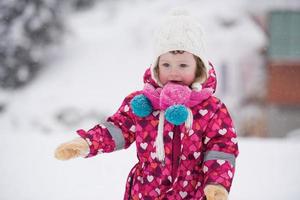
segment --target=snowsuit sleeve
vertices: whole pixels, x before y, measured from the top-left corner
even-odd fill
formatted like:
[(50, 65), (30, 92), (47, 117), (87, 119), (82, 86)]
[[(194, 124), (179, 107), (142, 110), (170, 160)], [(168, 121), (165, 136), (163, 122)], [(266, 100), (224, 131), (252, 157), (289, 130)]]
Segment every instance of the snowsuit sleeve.
[(238, 148), (236, 135), (232, 120), (225, 105), (221, 102), (217, 105), (219, 107), (209, 122), (205, 132), (204, 143), (204, 160), (203, 164), (204, 180), (204, 187), (209, 184), (217, 184), (222, 185), (229, 193), (235, 170), (235, 160), (238, 155)]
[(121, 149), (125, 149), (129, 147), (135, 140), (135, 117), (131, 110), (130, 105), (130, 100), (137, 94), (133, 93), (131, 95), (127, 96), (124, 100), (122, 104), (115, 114), (107, 118), (106, 122), (97, 125), (88, 131), (82, 130), (83, 129), (77, 130), (77, 134), (79, 134), (82, 138), (86, 140), (89, 145), (90, 151), (86, 157), (91, 157), (96, 155), (99, 153), (107, 153), (115, 151)]

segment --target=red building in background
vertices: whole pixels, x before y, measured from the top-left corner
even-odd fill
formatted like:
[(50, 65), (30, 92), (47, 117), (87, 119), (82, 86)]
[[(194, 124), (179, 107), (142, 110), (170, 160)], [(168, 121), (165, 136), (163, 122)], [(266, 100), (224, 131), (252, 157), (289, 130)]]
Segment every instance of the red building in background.
[(267, 119), (268, 134), (271, 136), (284, 136), (293, 130), (300, 129), (300, 11), (285, 10), (271, 11), (268, 16), (268, 23), (269, 45), (266, 60), (266, 87)]

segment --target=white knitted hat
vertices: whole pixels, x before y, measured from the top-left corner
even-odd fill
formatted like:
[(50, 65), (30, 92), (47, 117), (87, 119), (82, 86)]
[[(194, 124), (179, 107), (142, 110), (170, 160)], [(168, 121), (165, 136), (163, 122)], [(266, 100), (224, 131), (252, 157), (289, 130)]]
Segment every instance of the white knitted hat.
[(193, 54), (201, 59), (203, 63), (206, 68), (208, 74), (209, 64), (205, 52), (204, 35), (202, 31), (199, 23), (196, 18), (190, 15), (187, 11), (188, 10), (178, 9), (175, 10), (171, 11), (169, 15), (165, 18), (156, 31), (154, 37), (154, 61), (151, 66), (151, 73), (152, 77), (158, 84), (158, 85), (162, 86), (159, 81), (158, 76), (154, 69), (157, 64), (158, 57), (161, 55), (170, 51), (179, 50), (186, 51)]

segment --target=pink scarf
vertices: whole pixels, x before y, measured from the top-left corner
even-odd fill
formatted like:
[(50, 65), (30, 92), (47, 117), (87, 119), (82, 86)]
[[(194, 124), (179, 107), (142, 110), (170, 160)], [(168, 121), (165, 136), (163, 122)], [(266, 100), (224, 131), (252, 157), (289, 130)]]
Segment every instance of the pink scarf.
[(184, 105), (189, 108), (190, 108), (200, 103), (210, 97), (213, 93), (213, 89), (211, 88), (205, 88), (199, 91), (193, 90), (188, 87), (188, 86), (172, 83), (168, 83), (162, 88), (156, 88), (150, 84), (146, 82), (144, 88), (142, 92), (151, 102), (154, 110), (164, 110), (168, 108), (170, 106), (179, 104)]

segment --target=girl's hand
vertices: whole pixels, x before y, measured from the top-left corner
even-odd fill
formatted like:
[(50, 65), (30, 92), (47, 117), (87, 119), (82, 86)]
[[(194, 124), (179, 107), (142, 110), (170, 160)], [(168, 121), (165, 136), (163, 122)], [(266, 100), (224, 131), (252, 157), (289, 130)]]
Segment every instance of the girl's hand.
[(77, 157), (86, 155), (89, 150), (89, 146), (87, 142), (83, 139), (81, 138), (77, 138), (73, 140), (62, 144), (57, 147), (55, 151), (55, 158), (59, 160), (68, 160), (72, 158), (76, 158)]
[(227, 191), (223, 186), (219, 185), (207, 185), (204, 189), (205, 197), (206, 195), (207, 200), (227, 200), (228, 198), (228, 193)]

